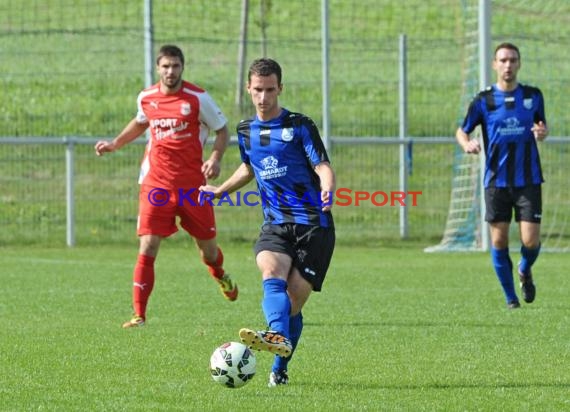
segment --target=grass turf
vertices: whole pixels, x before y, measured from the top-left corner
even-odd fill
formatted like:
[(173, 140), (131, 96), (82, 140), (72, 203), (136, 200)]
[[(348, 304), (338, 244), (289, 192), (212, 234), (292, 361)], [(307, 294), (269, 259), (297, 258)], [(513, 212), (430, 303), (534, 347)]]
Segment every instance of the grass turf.
[(223, 244), (228, 269), (240, 284), (240, 299), (232, 304), (223, 299), (198, 258), (193, 246), (165, 242), (157, 262), (157, 282), (149, 305), (147, 326), (137, 330), (122, 330), (119, 325), (129, 317), (131, 275), (137, 245), (73, 249), (6, 247), (1, 249), (3, 296), (0, 306), (1, 410), (150, 410), (240, 411), (251, 407), (290, 410), (489, 410), (564, 410), (569, 408), (570, 374), (564, 366), (570, 360), (566, 271), (570, 258), (567, 254), (542, 254), (535, 266), (538, 300), (515, 311), (507, 311), (487, 254), (425, 254), (418, 249), (338, 247), (323, 292), (312, 296), (304, 310), (305, 328), (298, 350), (290, 366), (290, 386), (270, 389), (266, 387), (272, 356), (258, 352), (257, 376), (245, 388), (230, 390), (214, 383), (208, 373), (208, 359), (214, 348), (224, 341), (236, 340), (239, 327), (263, 328), (260, 281), (249, 243)]

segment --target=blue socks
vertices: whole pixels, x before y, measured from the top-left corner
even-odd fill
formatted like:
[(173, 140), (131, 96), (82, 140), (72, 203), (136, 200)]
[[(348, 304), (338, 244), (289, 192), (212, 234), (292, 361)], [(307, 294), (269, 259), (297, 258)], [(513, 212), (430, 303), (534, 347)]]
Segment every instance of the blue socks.
[(270, 329), (279, 333), (288, 338), (292, 342), (293, 351), (289, 357), (285, 358), (276, 355), (274, 361), (272, 369), (274, 372), (287, 370), (287, 366), (299, 341), (303, 327), (303, 317), (301, 312), (294, 316), (290, 316), (291, 306), (287, 290), (287, 282), (281, 279), (274, 279), (268, 279), (263, 281), (263, 288), (264, 294), (262, 302), (262, 308), (268, 325)]
[(263, 286), (264, 296), (262, 302), (262, 307), (266, 320), (267, 324), (271, 330), (275, 331), (289, 339), (289, 321), (291, 306), (288, 294), (287, 293), (287, 282), (281, 279), (273, 278), (272, 279), (263, 280)]
[(274, 359), (272, 370), (274, 372), (282, 371), (283, 370), (287, 370), (287, 366), (292, 357), (301, 335), (303, 327), (303, 317), (301, 312), (296, 315), (290, 317), (289, 322), (289, 338), (291, 341), (293, 348), (293, 350), (290, 356), (286, 358), (281, 357), (276, 355)]
[(513, 267), (512, 262), (509, 256), (509, 248), (499, 250), (491, 247), (491, 255), (494, 268), (498, 279), (502, 287), (507, 303), (518, 301), (514, 286), (514, 281), (512, 271)]
[(520, 264), (519, 269), (523, 274), (528, 275), (532, 266), (536, 260), (539, 254), (541, 245), (540, 244), (537, 248), (533, 249), (526, 248), (525, 246), (521, 246), (520, 252), (522, 256)]

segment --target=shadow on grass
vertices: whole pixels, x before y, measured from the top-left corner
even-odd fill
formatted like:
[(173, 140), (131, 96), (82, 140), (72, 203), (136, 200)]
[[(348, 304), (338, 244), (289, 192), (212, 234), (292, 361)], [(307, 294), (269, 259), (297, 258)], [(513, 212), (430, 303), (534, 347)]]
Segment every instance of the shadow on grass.
[(311, 382), (311, 386), (321, 387), (328, 390), (337, 387), (340, 389), (352, 388), (353, 389), (372, 389), (376, 390), (381, 389), (417, 390), (428, 389), (441, 389), (445, 390), (452, 389), (528, 389), (551, 388), (567, 389), (570, 388), (570, 383), (566, 382), (554, 382), (550, 383), (540, 382), (516, 382), (495, 384), (486, 382), (475, 383), (466, 383), (462, 382), (452, 383), (446, 383), (406, 384), (392, 384), (394, 385), (380, 383), (376, 384), (372, 383), (365, 384), (351, 383), (347, 381), (339, 382), (319, 383)]
[(333, 328), (343, 327), (391, 327), (393, 326), (403, 328), (434, 327), (443, 328), (467, 328), (471, 327), (480, 328), (520, 328), (520, 325), (509, 323), (500, 323), (464, 322), (435, 322), (417, 321), (415, 322), (406, 320), (401, 322), (386, 321), (349, 322), (336, 322), (326, 323), (322, 322), (316, 323), (308, 322), (304, 322), (304, 326)]

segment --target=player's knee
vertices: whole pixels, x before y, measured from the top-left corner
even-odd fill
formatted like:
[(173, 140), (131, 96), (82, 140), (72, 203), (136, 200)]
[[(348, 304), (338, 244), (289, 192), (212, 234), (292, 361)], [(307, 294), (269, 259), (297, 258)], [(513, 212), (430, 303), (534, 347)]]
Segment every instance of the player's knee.
[(522, 239), (521, 242), (524, 247), (528, 249), (535, 249), (539, 247), (540, 246), (540, 242), (539, 239)]
[(158, 253), (159, 247), (160, 247), (161, 237), (154, 235), (141, 235), (140, 240), (139, 253), (148, 256), (156, 257)]

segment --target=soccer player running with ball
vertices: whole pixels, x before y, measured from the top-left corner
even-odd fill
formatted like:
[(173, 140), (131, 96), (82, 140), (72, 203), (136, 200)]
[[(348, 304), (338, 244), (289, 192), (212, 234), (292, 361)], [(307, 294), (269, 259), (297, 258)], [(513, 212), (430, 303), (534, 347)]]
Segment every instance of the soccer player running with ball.
[[(123, 325), (124, 329), (145, 325), (147, 304), (155, 282), (154, 265), (162, 239), (177, 232), (176, 217), (180, 218), (180, 226), (193, 237), (203, 261), (226, 299), (233, 301), (238, 298), (238, 287), (223, 269), (223, 254), (216, 241), (216, 227), (213, 209), (210, 204), (201, 204), (198, 199), (200, 186), (206, 183), (206, 179), (216, 178), (220, 172), (220, 164), (229, 140), (226, 118), (208, 93), (197, 86), (182, 79), (184, 67), (184, 56), (179, 47), (165, 44), (160, 50), (156, 61), (160, 82), (140, 92), (137, 100), (138, 112), (119, 135), (111, 141), (100, 141), (95, 144), (96, 155), (115, 151), (139, 137), (150, 127), (151, 134), (142, 163), (140, 177), (139, 211), (137, 232), (140, 244), (138, 258), (134, 269), (132, 293), (134, 316)], [(210, 157), (203, 162), (203, 147), (211, 130), (215, 130), (216, 137)]]
[(331, 210), (335, 185), (335, 177), (318, 130), (312, 120), (303, 114), (291, 112), (279, 105), (278, 98), (283, 89), (281, 68), (275, 60), (264, 58), (254, 61), (249, 68), (247, 88), (256, 110), (255, 117), (240, 122), (237, 128), (239, 146), (242, 162), (233, 175), (218, 187), (209, 185), (200, 188), (204, 195), (209, 194), (218, 198), (241, 188), (255, 177), (261, 199), (264, 220), (259, 237), (254, 248), (257, 266), (261, 272), (263, 290), (262, 307), (269, 330), (240, 329), (239, 333), (241, 340), (252, 349), (268, 351), (276, 354), (268, 382), (270, 387), (288, 383), (288, 364), (299, 341), (303, 327), (302, 309), (312, 291), (320, 291), (333, 254), (335, 242), (335, 232)]
[(542, 211), (541, 186), (543, 179), (537, 142), (546, 139), (548, 132), (546, 123), (543, 96), (540, 89), (518, 83), (517, 74), (521, 66), (520, 50), (512, 43), (502, 43), (496, 47), (493, 64), (497, 77), (496, 84), (479, 93), (471, 103), (462, 126), (456, 130), (456, 139), (466, 153), (475, 155), (481, 151), (480, 143), (469, 136), (477, 125), (481, 125), (485, 157), (484, 179), (486, 212), (485, 219), (490, 224), (492, 262), (505, 296), (508, 308), (514, 309), (520, 307), (513, 280), (513, 265), (509, 253), (509, 228), (514, 208), (515, 221), (519, 222), (521, 246), (521, 259), (518, 265), (518, 272), (522, 296), (526, 303), (534, 302), (536, 289), (533, 281), (532, 266), (538, 257), (540, 249), (540, 227)]

